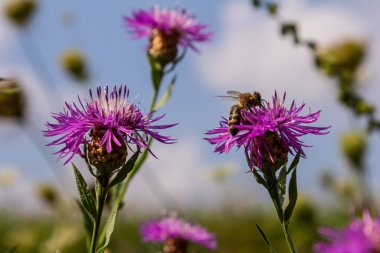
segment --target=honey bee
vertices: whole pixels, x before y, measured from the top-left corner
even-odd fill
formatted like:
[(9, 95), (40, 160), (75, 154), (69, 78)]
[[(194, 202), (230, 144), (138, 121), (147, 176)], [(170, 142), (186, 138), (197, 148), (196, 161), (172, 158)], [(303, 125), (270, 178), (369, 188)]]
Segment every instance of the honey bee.
[(255, 91), (256, 92), (251, 93), (247, 92), (248, 93), (241, 93), (237, 91), (234, 91), (230, 90), (232, 91), (227, 91), (228, 96), (218, 96), (222, 98), (231, 99), (237, 101), (237, 103), (231, 107), (229, 115), (228, 124), (228, 128), (229, 132), (233, 137), (237, 134), (239, 130), (235, 128), (234, 127), (233, 125), (241, 123), (240, 122), (242, 117), (241, 112), (242, 109), (251, 110), (252, 107), (258, 106), (262, 107), (263, 105), (261, 95), (260, 93)]

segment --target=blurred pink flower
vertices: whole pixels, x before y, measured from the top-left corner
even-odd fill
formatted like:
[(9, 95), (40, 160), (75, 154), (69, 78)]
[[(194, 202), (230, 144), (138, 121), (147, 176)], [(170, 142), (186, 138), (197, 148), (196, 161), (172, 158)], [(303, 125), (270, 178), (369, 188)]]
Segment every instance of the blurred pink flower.
[(210, 249), (214, 249), (218, 246), (215, 239), (215, 235), (209, 232), (204, 228), (199, 225), (195, 225), (177, 217), (175, 214), (162, 217), (160, 220), (153, 220), (147, 223), (141, 225), (140, 231), (144, 241), (149, 242), (158, 242), (165, 243), (169, 240), (178, 240), (185, 241), (185, 243), (190, 242), (200, 245)]
[(362, 219), (354, 219), (347, 227), (340, 231), (336, 230), (332, 228), (324, 228), (320, 229), (320, 233), (324, 238), (328, 242), (323, 242), (315, 244), (313, 248), (318, 253), (372, 253), (380, 251), (380, 219), (378, 218), (373, 219), (370, 215), (368, 211), (365, 211)]
[(167, 8), (161, 8), (158, 4), (149, 10), (140, 10), (132, 12), (132, 17), (124, 16), (125, 24), (130, 30), (134, 38), (139, 39), (145, 37), (150, 38), (154, 29), (168, 36), (172, 36), (174, 34), (178, 34), (179, 38), (178, 41), (179, 45), (185, 48), (189, 47), (197, 52), (197, 50), (193, 43), (196, 42), (204, 42), (210, 40), (211, 33), (203, 31), (208, 26), (198, 23), (198, 22), (194, 15), (188, 15), (184, 9), (175, 8), (171, 10)]

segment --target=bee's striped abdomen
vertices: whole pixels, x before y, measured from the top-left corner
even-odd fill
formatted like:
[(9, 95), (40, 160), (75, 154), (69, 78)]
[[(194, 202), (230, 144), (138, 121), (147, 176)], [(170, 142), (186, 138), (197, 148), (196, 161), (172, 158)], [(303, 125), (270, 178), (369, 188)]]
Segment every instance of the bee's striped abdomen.
[(228, 123), (228, 129), (231, 135), (234, 136), (238, 133), (239, 130), (233, 127), (234, 124), (239, 124), (241, 119), (240, 107), (237, 105), (233, 105), (230, 110), (230, 113)]

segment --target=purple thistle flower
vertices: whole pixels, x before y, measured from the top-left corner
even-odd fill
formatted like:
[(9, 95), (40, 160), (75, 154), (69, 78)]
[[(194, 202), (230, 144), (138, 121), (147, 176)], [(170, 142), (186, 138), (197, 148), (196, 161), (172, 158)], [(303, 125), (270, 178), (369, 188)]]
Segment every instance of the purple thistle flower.
[(205, 247), (210, 249), (214, 249), (218, 246), (215, 239), (215, 235), (209, 232), (204, 228), (199, 225), (189, 224), (191, 223), (179, 218), (174, 214), (162, 217), (160, 220), (153, 220), (147, 223), (141, 225), (140, 232), (145, 242), (158, 242), (165, 243), (166, 246), (170, 247), (168, 244), (175, 245), (179, 242), (182, 242), (178, 244), (186, 247), (188, 242), (191, 242)]
[(198, 23), (198, 22), (194, 15), (187, 15), (184, 9), (175, 8), (171, 10), (167, 8), (162, 8), (158, 5), (156, 5), (148, 11), (144, 10), (140, 10), (132, 12), (132, 17), (124, 16), (124, 20), (126, 25), (130, 30), (134, 38), (139, 39), (144, 37), (151, 38), (154, 30), (158, 31), (169, 37), (174, 34), (178, 35), (178, 44), (185, 48), (190, 48), (197, 51), (196, 47), (194, 46), (193, 42), (204, 42), (209, 40), (212, 34), (203, 31), (208, 26)]
[(49, 143), (48, 146), (57, 145), (63, 145), (63, 147), (54, 154), (59, 154), (59, 158), (68, 157), (65, 163), (66, 164), (77, 154), (83, 156), (81, 149), (81, 145), (86, 143), (90, 146), (96, 142), (94, 147), (98, 150), (100, 148), (103, 154), (113, 152), (124, 148), (123, 154), (127, 153), (127, 148), (132, 149), (131, 144), (135, 145), (137, 149), (144, 148), (149, 148), (147, 143), (149, 136), (160, 142), (169, 144), (175, 141), (169, 137), (159, 134), (158, 130), (172, 127), (177, 124), (163, 125), (153, 125), (165, 116), (153, 117), (153, 113), (144, 114), (136, 105), (128, 100), (129, 91), (126, 86), (115, 87), (109, 92), (108, 85), (103, 89), (99, 86), (96, 91), (95, 97), (90, 89), (90, 101), (81, 99), (78, 94), (78, 104), (70, 104), (66, 102), (63, 112), (51, 114), (56, 123), (46, 122), (47, 130), (43, 130), (43, 135), (47, 137), (56, 137), (57, 139)]
[(324, 242), (315, 244), (313, 248), (315, 252), (320, 253), (371, 253), (380, 251), (380, 219), (372, 219), (369, 213), (366, 210), (363, 215), (363, 219), (354, 219), (346, 228), (341, 231), (336, 230), (332, 228), (324, 228), (319, 231), (321, 235), (325, 238), (327, 242)]
[(232, 126), (240, 131), (234, 136), (231, 135), (228, 128), (228, 120), (224, 117), (220, 122), (220, 126), (205, 133), (216, 136), (205, 139), (210, 143), (216, 146), (214, 152), (220, 153), (228, 153), (235, 145), (238, 149), (243, 146), (252, 170), (255, 166), (261, 169), (269, 163), (277, 167), (283, 165), (287, 160), (287, 153), (294, 155), (298, 152), (304, 157), (306, 156), (301, 147), (310, 147), (303, 143), (299, 138), (305, 135), (310, 134), (320, 135), (327, 134), (328, 127), (315, 127), (307, 125), (319, 120), (320, 111), (302, 116), (299, 115), (305, 106), (304, 102), (301, 106), (297, 107), (293, 100), (289, 109), (284, 106), (285, 93), (281, 102), (276, 93), (272, 99), (272, 104), (268, 101), (263, 103), (263, 106), (255, 106), (249, 109), (241, 109), (242, 118), (238, 124)]

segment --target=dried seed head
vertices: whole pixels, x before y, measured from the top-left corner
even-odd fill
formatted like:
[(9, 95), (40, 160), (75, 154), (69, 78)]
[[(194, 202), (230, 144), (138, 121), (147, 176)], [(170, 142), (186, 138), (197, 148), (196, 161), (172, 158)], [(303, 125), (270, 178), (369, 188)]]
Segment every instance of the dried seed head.
[(5, 117), (9, 118), (22, 119), (24, 114), (24, 107), (25, 101), (23, 93), (21, 88), (18, 83), (13, 80), (4, 79), (0, 79), (0, 117)]
[(10, 21), (19, 26), (23, 26), (27, 24), (30, 19), (36, 8), (36, 1), (32, 0), (9, 0), (6, 4), (4, 10), (6, 15), (9, 19)]
[(99, 173), (106, 173), (107, 175), (111, 175), (113, 171), (119, 168), (125, 164), (128, 153), (127, 148), (124, 142), (120, 140), (121, 146), (116, 145), (112, 140), (112, 150), (109, 154), (107, 151), (106, 142), (102, 145), (100, 144), (103, 137), (106, 131), (105, 129), (96, 128), (90, 131), (90, 135), (91, 139), (88, 145), (88, 156), (90, 164), (97, 168), (99, 171)]
[[(275, 171), (288, 162), (288, 149), (284, 143), (279, 135), (275, 132), (267, 131), (264, 135), (264, 141), (263, 145), (266, 147), (260, 150), (265, 150), (267, 151), (260, 154), (263, 160), (262, 169), (264, 171)], [(255, 164), (258, 164), (255, 157), (259, 154), (253, 154)], [(257, 138), (254, 142), (255, 145), (259, 145), (259, 141)]]
[(153, 29), (151, 34), (150, 41), (149, 54), (159, 63), (163, 66), (169, 63), (174, 61), (176, 59), (178, 50), (177, 47), (181, 35), (178, 31), (174, 31), (169, 35), (157, 29)]
[(164, 252), (165, 253), (187, 253), (188, 241), (180, 238), (169, 238), (165, 241), (164, 246), (163, 250)]

